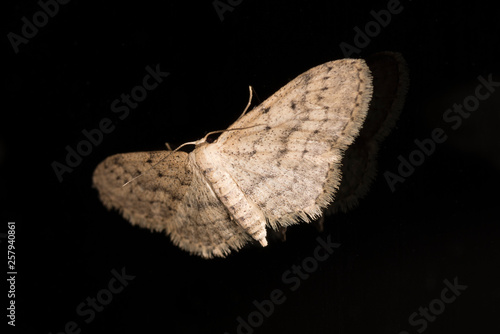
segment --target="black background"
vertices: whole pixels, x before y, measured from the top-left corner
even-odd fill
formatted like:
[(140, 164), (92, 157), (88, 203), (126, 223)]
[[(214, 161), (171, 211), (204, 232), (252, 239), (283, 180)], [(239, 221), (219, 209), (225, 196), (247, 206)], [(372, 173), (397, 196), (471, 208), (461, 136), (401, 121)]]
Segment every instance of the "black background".
[[(58, 13), (16, 54), (6, 36), (9, 31), (20, 35), (23, 15), (31, 20), (40, 7), (33, 1), (8, 5), (4, 45), (7, 56), (0, 138), (1, 231), (5, 234), (8, 221), (16, 221), (16, 328), (25, 333), (60, 333), (69, 321), (75, 321), (82, 333), (237, 333), (237, 317), (245, 318), (256, 309), (252, 302), (267, 299), (274, 289), (282, 290), (286, 298), (254, 333), (399, 333), (404, 330), (414, 334), (423, 327), (409, 325), (408, 317), (440, 296), (446, 279), (468, 286), (424, 331), (428, 333), (497, 332), (500, 294), (500, 235), (498, 207), (500, 180), (499, 88), (454, 132), (441, 120), (444, 111), (474, 93), (480, 75), (500, 81), (497, 8), (485, 1), (441, 3), (401, 0), (403, 10), (353, 58), (388, 50), (401, 52), (409, 64), (411, 81), (407, 101), (397, 125), (381, 146), (378, 176), (369, 193), (352, 212), (328, 217), (323, 234), (306, 224), (289, 228), (287, 243), (273, 242), (266, 248), (251, 247), (224, 259), (204, 260), (181, 251), (166, 236), (131, 226), (119, 214), (105, 210), (91, 185), (92, 171), (103, 158), (116, 153), (162, 149), (167, 141), (174, 146), (200, 138), (208, 131), (227, 128), (240, 114), (248, 100), (248, 85), (252, 85), (262, 101), (303, 71), (324, 62), (345, 57), (338, 44), (354, 44), (355, 28), (374, 20), (369, 11), (386, 9), (388, 1), (243, 1), (220, 20), (211, 1), (133, 2), (109, 1), (105, 3), (74, 0), (60, 7)], [(392, 193), (383, 176), (384, 171), (397, 172), (399, 155), (406, 157), (416, 148), (414, 140), (428, 138), (435, 127), (445, 128), (448, 139)], [(74, 148), (84, 138), (81, 131), (95, 128), (107, 116), (117, 127), (60, 183), (50, 165), (56, 160), (64, 164), (66, 144)], [(112, 102), (142, 82), (147, 65), (171, 73), (126, 119), (120, 121), (110, 108)], [(342, 245), (292, 292), (281, 275), (314, 253), (318, 236), (331, 238)], [(89, 324), (76, 311), (78, 305), (108, 286), (112, 269), (136, 276)], [(6, 253), (6, 239), (2, 237), (2, 253)]]

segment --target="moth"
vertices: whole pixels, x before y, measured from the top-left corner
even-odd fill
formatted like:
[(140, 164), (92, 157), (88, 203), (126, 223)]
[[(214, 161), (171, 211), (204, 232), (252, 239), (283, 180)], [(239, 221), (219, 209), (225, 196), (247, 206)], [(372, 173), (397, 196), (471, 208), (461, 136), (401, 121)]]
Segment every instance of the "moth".
[(118, 154), (107, 158), (97, 166), (93, 176), (93, 183), (103, 204), (110, 209), (116, 209), (132, 224), (168, 234), (175, 245), (182, 249), (205, 258), (224, 257), (252, 241), (267, 246), (267, 227), (275, 230), (300, 222), (309, 222), (321, 216), (322, 212), (334, 199), (341, 180), (341, 166), (344, 153), (357, 137), (366, 117), (373, 91), (371, 71), (363, 59), (340, 59), (317, 66), (296, 77), (261, 104), (239, 118), (211, 144), (204, 138), (194, 142), (195, 148), (189, 153), (171, 150)]

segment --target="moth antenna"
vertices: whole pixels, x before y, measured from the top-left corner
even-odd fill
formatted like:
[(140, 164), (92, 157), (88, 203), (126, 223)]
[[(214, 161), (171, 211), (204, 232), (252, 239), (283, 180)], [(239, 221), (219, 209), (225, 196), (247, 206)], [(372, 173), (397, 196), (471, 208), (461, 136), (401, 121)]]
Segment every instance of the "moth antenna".
[(143, 175), (143, 173), (140, 174), (134, 177), (122, 185), (122, 187), (124, 187), (139, 177)]
[[(208, 136), (213, 135), (211, 134), (221, 133), (229, 131), (234, 131), (247, 129), (259, 126), (262, 126), (262, 124), (258, 124), (252, 126), (240, 128), (228, 129), (212, 131), (206, 134), (203, 138), (196, 141), (188, 142), (184, 143), (179, 146), (174, 150), (172, 150), (169, 143), (167, 141), (165, 144), (168, 150), (170, 151), (168, 155), (161, 159), (144, 172), (137, 175), (130, 180), (123, 184), (122, 187), (124, 187), (144, 174), (148, 172), (161, 162), (165, 160), (172, 153), (176, 152), (181, 148), (187, 145), (198, 145), (207, 141)], [(249, 86), (249, 100), (242, 114), (238, 117), (237, 121), (246, 114), (251, 104), (253, 95), (253, 90), (252, 86)]]
[(157, 165), (165, 160), (171, 154), (177, 151), (181, 148), (187, 145), (195, 145), (195, 146), (200, 144), (206, 142), (208, 136), (213, 134), (226, 132), (233, 131), (243, 130), (259, 126), (263, 126), (263, 124), (259, 124), (251, 126), (240, 128), (229, 129), (212, 131), (206, 134), (203, 138), (196, 141), (188, 142), (182, 144), (172, 151), (169, 144), (167, 142), (166, 145), (169, 150), (169, 155), (166, 156), (153, 165), (147, 170), (144, 172), (137, 175), (130, 180), (123, 184), (122, 187), (124, 187), (139, 177), (148, 172), (152, 169)]
[(169, 143), (165, 143), (165, 144), (169, 150), (169, 154), (163, 158), (161, 159), (144, 172), (137, 175), (122, 185), (122, 187), (124, 187), (144, 174), (148, 172), (161, 162), (165, 160), (171, 154), (175, 152), (183, 146), (186, 145), (194, 143), (195, 142), (188, 142), (190, 143), (185, 143), (178, 147), (174, 150), (172, 151), (171, 147), (170, 147)]
[(247, 111), (251, 104), (252, 99), (253, 95), (253, 90), (252, 86), (249, 86), (249, 100), (246, 107), (243, 112), (238, 118), (236, 121), (237, 121), (246, 114)]

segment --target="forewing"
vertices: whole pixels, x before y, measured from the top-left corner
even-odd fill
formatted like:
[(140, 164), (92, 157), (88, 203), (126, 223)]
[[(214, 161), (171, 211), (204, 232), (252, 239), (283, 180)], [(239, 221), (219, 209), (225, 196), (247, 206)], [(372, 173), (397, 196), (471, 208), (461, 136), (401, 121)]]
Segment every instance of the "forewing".
[(370, 71), (363, 60), (345, 59), (319, 65), (297, 77), (260, 105), (231, 125), (229, 129), (242, 129), (223, 133), (215, 143), (226, 164), (226, 168), (245, 194), (261, 208), (272, 226), (292, 224), (300, 218), (306, 221), (321, 214), (321, 209), (327, 206), (332, 199), (340, 181), (340, 165), (343, 153), (356, 137), (365, 118), (372, 92)]
[[(239, 250), (249, 239), (245, 232), (231, 220), (226, 210), (197, 172), (188, 162), (188, 155), (184, 152), (157, 151), (120, 154), (109, 157), (99, 164), (94, 173), (93, 182), (99, 193), (100, 199), (106, 207), (116, 209), (133, 224), (169, 234), (174, 244), (192, 253), (208, 258), (227, 255), (231, 249)], [(141, 175), (124, 186), (123, 185), (138, 175)]]

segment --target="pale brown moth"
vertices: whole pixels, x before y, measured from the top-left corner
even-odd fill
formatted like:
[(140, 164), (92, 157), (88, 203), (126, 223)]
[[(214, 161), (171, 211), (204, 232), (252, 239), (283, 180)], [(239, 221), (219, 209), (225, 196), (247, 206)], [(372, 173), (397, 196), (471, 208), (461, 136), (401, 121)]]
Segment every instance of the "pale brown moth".
[(94, 171), (93, 182), (105, 207), (116, 209), (133, 224), (159, 231), (165, 231), (176, 245), (189, 252), (207, 258), (224, 257), (234, 250), (238, 250), (251, 240), (267, 246), (266, 227), (276, 229), (300, 222), (308, 222), (321, 216), (323, 210), (333, 201), (341, 180), (341, 163), (344, 152), (352, 144), (364, 122), (372, 95), (372, 76), (366, 62), (360, 59), (342, 59), (317, 66), (298, 76), (261, 104), (242, 116), (228, 128), (237, 130), (224, 132), (211, 144), (205, 138), (196, 142), (194, 150), (189, 153), (178, 151), (161, 151), (118, 154), (105, 159)]

